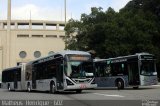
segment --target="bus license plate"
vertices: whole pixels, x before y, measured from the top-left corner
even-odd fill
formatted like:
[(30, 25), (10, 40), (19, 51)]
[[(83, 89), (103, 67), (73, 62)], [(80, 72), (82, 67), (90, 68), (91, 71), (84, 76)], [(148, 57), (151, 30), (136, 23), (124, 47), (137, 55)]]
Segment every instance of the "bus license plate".
[(81, 84), (80, 87), (81, 89), (85, 89), (86, 88), (86, 84)]

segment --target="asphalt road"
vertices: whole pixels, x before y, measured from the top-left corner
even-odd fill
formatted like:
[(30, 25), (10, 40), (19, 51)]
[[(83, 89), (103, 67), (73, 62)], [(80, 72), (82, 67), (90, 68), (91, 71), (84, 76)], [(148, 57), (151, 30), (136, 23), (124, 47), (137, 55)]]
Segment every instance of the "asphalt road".
[[(9, 92), (9, 91), (4, 89), (0, 89), (0, 95), (1, 105), (6, 105), (5, 103), (8, 103), (8, 101), (13, 101), (11, 100), (19, 101), (24, 100), (23, 102), (29, 101), (32, 100), (37, 101), (41, 101), (41, 103), (45, 101), (49, 101), (51, 106), (55, 105), (54, 106), (58, 105), (59, 106), (64, 105), (85, 106), (99, 106), (103, 105), (105, 106), (109, 105), (116, 106), (140, 106), (147, 106), (148, 102), (149, 103), (152, 105), (148, 105), (148, 106), (160, 106), (160, 85), (157, 85), (155, 86), (140, 87), (140, 88), (136, 90), (131, 88), (127, 88), (123, 90), (119, 90), (110, 88), (97, 89), (93, 90), (85, 90), (80, 94), (75, 93), (77, 92), (63, 92), (56, 94), (49, 94), (49, 92), (38, 92), (36, 91), (28, 93), (29, 92), (15, 91)], [(33, 105), (40, 106), (49, 106), (46, 104), (35, 104)], [(147, 104), (145, 105), (143, 105), (143, 104)], [(26, 104), (29, 105), (31, 104)]]

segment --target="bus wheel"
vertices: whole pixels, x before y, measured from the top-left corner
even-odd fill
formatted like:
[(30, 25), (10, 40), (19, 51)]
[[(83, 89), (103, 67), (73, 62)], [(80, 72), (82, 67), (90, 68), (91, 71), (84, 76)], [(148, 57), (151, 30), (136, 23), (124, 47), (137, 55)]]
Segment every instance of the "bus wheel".
[(82, 90), (76, 90), (76, 93), (82, 93)]
[(27, 91), (30, 92), (31, 92), (31, 87), (29, 83), (27, 86)]
[(56, 88), (54, 83), (52, 82), (50, 85), (50, 93), (55, 94), (56, 92)]
[(118, 89), (124, 89), (124, 83), (122, 79), (120, 79), (116, 81), (117, 83), (116, 84)]

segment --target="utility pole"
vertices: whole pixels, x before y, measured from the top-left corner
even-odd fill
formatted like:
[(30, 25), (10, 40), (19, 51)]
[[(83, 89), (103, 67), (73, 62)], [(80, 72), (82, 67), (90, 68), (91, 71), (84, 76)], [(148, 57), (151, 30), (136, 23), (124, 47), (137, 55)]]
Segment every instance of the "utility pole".
[[(66, 0), (64, 0), (64, 11), (65, 21), (65, 25), (64, 28), (66, 25)], [(67, 40), (66, 33), (65, 31), (65, 49), (67, 47), (66, 40)]]
[(6, 51), (5, 56), (5, 68), (10, 67), (10, 50), (11, 36), (10, 37), (11, 29), (11, 0), (8, 0), (8, 9), (7, 22), (7, 31), (6, 42), (5, 53)]
[(65, 27), (66, 25), (66, 0), (64, 0), (64, 11), (65, 15), (64, 13), (65, 17)]

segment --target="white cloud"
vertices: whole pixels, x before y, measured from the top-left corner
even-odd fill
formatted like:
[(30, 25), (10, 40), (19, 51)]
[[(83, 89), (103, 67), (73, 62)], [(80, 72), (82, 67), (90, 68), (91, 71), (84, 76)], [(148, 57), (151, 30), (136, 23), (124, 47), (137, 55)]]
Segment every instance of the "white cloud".
[(31, 14), (31, 19), (34, 20), (51, 20), (60, 21), (65, 20), (61, 17), (63, 17), (61, 13), (62, 13), (60, 8), (56, 7), (55, 6), (53, 10), (53, 8), (43, 7), (39, 7), (33, 4), (27, 4), (25, 5), (20, 7), (16, 7), (12, 9), (12, 19), (28, 19), (26, 20), (30, 19), (30, 12)]
[[(19, 7), (12, 7), (12, 19), (26, 19), (26, 20), (30, 19), (30, 10), (31, 12), (31, 19), (34, 20), (51, 20), (60, 21), (64, 21), (64, 7), (62, 6), (57, 5), (41, 7), (34, 4), (24, 4), (26, 5), (22, 5)], [(90, 0), (93, 2), (87, 2), (84, 0), (82, 2), (82, 4), (79, 4), (78, 0), (77, 1), (77, 2), (74, 1), (75, 0), (69, 0), (66, 2), (70, 2), (66, 4), (71, 4), (67, 6), (76, 5), (78, 6), (73, 8), (67, 9), (67, 19), (71, 18), (71, 16), (76, 19), (80, 19), (80, 15), (83, 13), (90, 13), (91, 6), (92, 7), (102, 7), (104, 11), (107, 10), (108, 7), (110, 7), (114, 8), (115, 11), (119, 11), (119, 9), (123, 8), (126, 4), (126, 3), (130, 1), (130, 0), (96, 0)], [(0, 15), (0, 19), (6, 19), (7, 10), (3, 8), (0, 9), (1, 14)], [(77, 4), (72, 4), (73, 1)], [(68, 6), (67, 8), (69, 8)], [(75, 12), (72, 12), (73, 11)]]
[[(130, 0), (90, 0), (89, 2), (84, 5), (84, 7), (82, 6), (84, 8), (77, 8), (78, 12), (73, 13), (72, 16), (72, 17), (76, 19), (80, 19), (81, 14), (84, 13), (89, 14), (91, 11), (91, 7), (102, 7), (105, 12), (109, 7), (112, 7), (116, 12), (117, 10), (117, 12), (127, 4)], [(73, 0), (69, 0), (70, 2)]]

